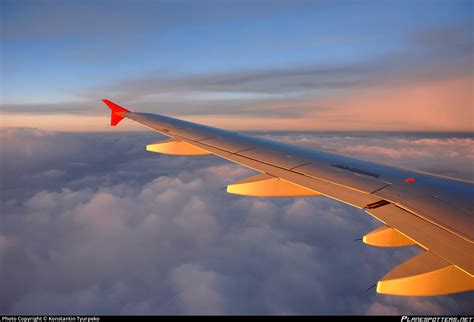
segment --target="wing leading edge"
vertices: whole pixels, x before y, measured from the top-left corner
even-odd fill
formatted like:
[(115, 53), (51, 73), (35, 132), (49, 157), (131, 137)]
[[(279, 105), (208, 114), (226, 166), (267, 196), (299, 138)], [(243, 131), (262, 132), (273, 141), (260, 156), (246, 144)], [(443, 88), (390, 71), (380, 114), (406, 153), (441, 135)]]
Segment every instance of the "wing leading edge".
[(416, 244), (425, 251), (395, 268), (378, 282), (377, 292), (387, 294), (417, 296), (439, 295), (474, 290), (474, 215), (473, 206), (474, 186), (472, 182), (459, 180), (391, 167), (315, 150), (306, 149), (261, 138), (202, 125), (161, 115), (145, 113), (134, 113), (107, 100), (102, 100), (111, 110), (111, 125), (115, 126), (125, 117), (170, 137), (168, 140), (147, 145), (147, 151), (179, 155), (195, 155), (212, 154), (256, 170), (262, 174), (228, 185), (227, 192), (243, 195), (271, 197), (323, 195), (362, 209), (385, 224), (364, 237), (364, 243), (377, 246), (390, 247)]

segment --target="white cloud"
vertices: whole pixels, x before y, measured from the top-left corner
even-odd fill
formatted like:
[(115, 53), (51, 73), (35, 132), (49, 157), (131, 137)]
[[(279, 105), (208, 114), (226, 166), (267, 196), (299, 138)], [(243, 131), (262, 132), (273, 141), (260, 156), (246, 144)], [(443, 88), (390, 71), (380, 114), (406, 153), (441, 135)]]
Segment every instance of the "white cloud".
[[(141, 144), (153, 140), (153, 134), (77, 135), (65, 134), (38, 135), (35, 131), (10, 131), (8, 140), (1, 148), (6, 164), (13, 165), (19, 156), (9, 144), (24, 143), (36, 150), (30, 157), (24, 154), (16, 166), (2, 169), (2, 212), (0, 216), (0, 277), (2, 281), (0, 312), (11, 314), (27, 313), (140, 314), (238, 313), (259, 314), (353, 314), (376, 313), (453, 314), (472, 313), (468, 294), (422, 299), (396, 298), (377, 295), (365, 290), (395, 266), (415, 254), (415, 248), (385, 249), (370, 247), (351, 241), (380, 224), (359, 210), (326, 198), (248, 198), (230, 195), (220, 188), (253, 172), (213, 157), (177, 158), (147, 153)], [(338, 136), (327, 137), (305, 134), (279, 137), (288, 141), (304, 139), (311, 145), (332, 143), (333, 149), (342, 149), (349, 140), (382, 146), (385, 139), (390, 145), (393, 140), (382, 137), (369, 139)], [(51, 170), (62, 171), (55, 181), (37, 175)], [(402, 161), (417, 164), (418, 156), (408, 156)], [(57, 152), (66, 145), (75, 145), (74, 149)], [(436, 151), (424, 160), (438, 157)], [(468, 168), (455, 169), (468, 174)], [(451, 151), (447, 144), (443, 151)]]
[(176, 289), (180, 304), (183, 308), (185, 314), (218, 314), (223, 312), (221, 303), (222, 297), (219, 293), (219, 275), (214, 272), (204, 270), (199, 264), (183, 264), (176, 268), (171, 273), (171, 279)]

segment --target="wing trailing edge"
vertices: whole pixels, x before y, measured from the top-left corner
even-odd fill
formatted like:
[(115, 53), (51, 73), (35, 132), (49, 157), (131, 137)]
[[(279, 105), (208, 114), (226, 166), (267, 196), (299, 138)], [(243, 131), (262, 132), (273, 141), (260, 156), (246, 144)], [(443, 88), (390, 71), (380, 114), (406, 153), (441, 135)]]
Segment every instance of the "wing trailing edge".
[[(156, 114), (131, 112), (109, 101), (103, 100), (112, 111), (111, 124), (116, 125), (125, 117), (137, 122), (171, 138), (171, 140), (148, 145), (147, 150), (155, 152), (182, 155), (212, 154), (255, 170), (262, 173), (227, 186), (227, 192), (250, 196), (272, 197), (279, 196), (308, 196), (323, 195), (364, 210), (386, 225), (366, 235), (363, 240), (368, 244), (387, 247), (404, 246), (415, 243), (425, 251), (397, 267), (378, 282), (377, 292), (392, 295), (422, 296), (446, 294), (474, 290), (474, 241), (472, 233), (472, 217), (464, 217), (465, 207), (472, 215), (472, 203), (468, 203), (474, 191), (472, 183), (461, 183), (406, 170), (353, 159), (321, 151), (306, 149), (243, 134), (228, 131)], [(436, 221), (419, 210), (429, 213), (439, 211), (444, 217), (442, 221)], [(466, 228), (460, 229), (458, 224), (455, 229), (449, 225), (460, 221)], [(443, 200), (450, 208), (442, 207), (439, 200)]]

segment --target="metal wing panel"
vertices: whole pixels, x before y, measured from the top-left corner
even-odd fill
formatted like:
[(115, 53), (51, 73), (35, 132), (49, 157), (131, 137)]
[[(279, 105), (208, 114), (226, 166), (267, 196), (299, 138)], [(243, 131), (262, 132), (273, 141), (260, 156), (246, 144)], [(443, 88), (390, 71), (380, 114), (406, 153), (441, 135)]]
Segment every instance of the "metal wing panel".
[[(457, 212), (447, 212), (446, 208), (431, 206), (436, 204), (420, 197), (415, 187), (417, 182), (407, 183), (403, 180), (408, 176), (414, 176), (418, 181), (419, 173), (357, 160), (324, 152), (309, 150), (251, 136), (238, 134), (226, 131), (158, 115), (131, 112), (123, 115), (166, 135), (174, 137), (226, 159), (285, 180), (324, 195), (360, 208), (365, 208), (371, 204), (377, 204), (384, 198), (406, 209), (391, 204), (368, 210), (370, 214), (396, 229), (442, 258), (472, 275), (474, 271), (473, 242), (468, 238), (461, 238), (459, 234), (453, 233), (450, 229), (471, 236), (462, 226), (470, 227), (472, 216), (459, 216)], [(425, 197), (433, 195), (442, 179), (435, 177), (430, 182), (421, 181)], [(435, 222), (420, 215), (413, 209), (431, 214), (438, 208), (442, 210), (434, 216), (441, 221)], [(459, 221), (454, 227), (448, 226), (456, 215)], [(461, 204), (470, 206), (463, 194)], [(457, 210), (457, 204), (449, 203)], [(469, 189), (472, 189), (472, 184), (468, 183)], [(452, 200), (448, 194), (447, 200)]]
[(372, 215), (394, 229), (396, 229), (417, 242), (421, 246), (436, 255), (457, 266), (471, 275), (474, 275), (474, 248), (472, 243), (458, 236), (411, 213), (392, 204), (389, 204), (378, 208), (366, 210), (366, 212)]
[(284, 147), (275, 142), (271, 141), (265, 142), (260, 142), (255, 149), (244, 151), (242, 151), (239, 155), (256, 160), (270, 164), (289, 170), (302, 165), (310, 163), (311, 159), (309, 158), (303, 153), (296, 148), (291, 149), (291, 148), (286, 146)]
[(390, 185), (390, 182), (383, 181), (382, 179), (364, 173), (356, 170), (360, 168), (354, 168), (348, 161), (341, 164), (340, 160), (336, 165), (336, 162), (321, 162), (318, 160), (306, 165), (291, 170), (315, 178), (324, 178), (329, 181), (336, 182), (348, 187), (362, 191), (366, 193), (370, 193), (378, 190)]
[(195, 141), (197, 141), (212, 137), (229, 133), (230, 132), (218, 129), (173, 118), (160, 115), (145, 113), (133, 113), (131, 112), (123, 115), (137, 122), (145, 125), (166, 135), (171, 135), (175, 137), (183, 137)]
[(414, 182), (408, 184), (399, 179), (392, 179), (393, 184), (374, 193), (376, 195), (393, 202), (407, 209), (438, 225), (440, 225), (453, 232), (471, 241), (474, 241), (474, 218), (473, 207), (474, 189), (473, 185), (466, 182), (431, 176), (421, 173), (412, 172), (409, 176), (415, 178)]
[(256, 144), (243, 135), (234, 133), (227, 133), (229, 134), (217, 136), (202, 140), (200, 142), (210, 147), (214, 147), (231, 153), (235, 153), (255, 148)]
[(380, 198), (363, 192), (352, 189), (335, 183), (320, 179), (308, 177), (302, 174), (287, 170), (286, 169), (245, 157), (235, 153), (230, 153), (221, 149), (209, 146), (202, 143), (184, 138), (182, 140), (208, 151), (220, 157), (245, 166), (260, 172), (269, 174), (275, 177), (278, 177), (326, 196), (359, 208), (364, 208), (366, 205), (374, 203), (380, 200)]
[[(228, 146), (215, 147), (209, 144), (208, 140), (197, 141), (184, 136), (186, 133), (179, 128), (180, 123), (176, 122), (171, 118), (160, 118), (158, 115), (150, 119), (146, 113), (127, 113), (125, 116), (164, 134), (170, 136), (179, 138), (181, 140), (208, 151), (218, 156), (243, 165), (263, 173), (267, 173), (276, 177), (278, 177), (332, 198), (360, 208), (380, 200), (379, 198), (335, 183), (320, 179), (312, 178), (295, 172), (289, 171), (281, 167), (269, 164), (227, 151)], [(232, 136), (230, 132), (220, 130), (212, 131), (215, 129), (206, 127), (205, 131), (205, 135), (212, 137), (214, 133), (218, 136), (238, 138), (240, 136)], [(268, 140), (254, 138), (255, 145)], [(201, 127), (197, 127), (196, 131), (200, 131)], [(222, 135), (222, 132), (227, 132), (227, 135)]]

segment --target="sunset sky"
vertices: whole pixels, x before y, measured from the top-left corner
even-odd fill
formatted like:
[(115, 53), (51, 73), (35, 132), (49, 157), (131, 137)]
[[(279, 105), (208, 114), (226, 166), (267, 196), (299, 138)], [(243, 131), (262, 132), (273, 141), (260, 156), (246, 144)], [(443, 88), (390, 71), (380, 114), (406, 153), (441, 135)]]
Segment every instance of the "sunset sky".
[[(473, 1), (101, 1), (19, 1), (1, 0), (2, 46), (1, 127), (33, 127), (48, 130), (75, 131), (108, 131), (108, 111), (99, 99), (108, 98), (132, 110), (161, 113), (215, 126), (244, 130), (374, 130), (401, 131), (473, 131)], [(120, 130), (142, 130), (131, 122), (124, 122)]]

